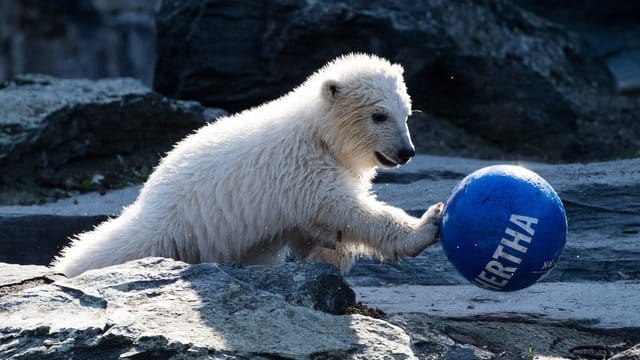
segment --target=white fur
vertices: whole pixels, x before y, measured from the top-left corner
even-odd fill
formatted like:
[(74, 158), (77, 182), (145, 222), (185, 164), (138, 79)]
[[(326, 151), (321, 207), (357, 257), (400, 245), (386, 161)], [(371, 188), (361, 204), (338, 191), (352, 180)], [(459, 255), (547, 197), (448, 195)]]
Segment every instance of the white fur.
[[(341, 57), (327, 64), (287, 95), (258, 107), (221, 119), (200, 129), (180, 142), (166, 156), (148, 179), (137, 200), (118, 217), (102, 223), (92, 231), (79, 234), (53, 263), (55, 269), (72, 277), (90, 269), (104, 267), (147, 256), (169, 257), (192, 263), (230, 261), (248, 264), (281, 262), (290, 250), (300, 258), (334, 263), (347, 272), (356, 256), (367, 255), (396, 259), (401, 256), (414, 255), (436, 241), (437, 225), (442, 204), (433, 205), (421, 219), (413, 218), (401, 210), (378, 201), (370, 193), (371, 181), (376, 166), (381, 166), (374, 154), (374, 150), (397, 163), (395, 155), (399, 148), (411, 145), (406, 121), (411, 105), (402, 76), (402, 68), (378, 57), (360, 54), (354, 54)], [(380, 124), (371, 120), (372, 112), (386, 112), (390, 119)]]

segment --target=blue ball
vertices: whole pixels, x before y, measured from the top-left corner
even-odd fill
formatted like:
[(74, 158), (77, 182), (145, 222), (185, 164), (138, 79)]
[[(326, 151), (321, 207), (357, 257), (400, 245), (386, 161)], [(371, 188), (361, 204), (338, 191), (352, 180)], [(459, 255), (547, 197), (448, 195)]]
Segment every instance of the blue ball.
[(455, 187), (444, 208), (441, 225), (441, 243), (450, 261), (463, 276), (474, 284), (487, 289), (498, 291), (512, 291), (525, 288), (533, 284), (554, 268), (566, 242), (567, 224), (565, 210), (559, 197), (550, 184), (537, 174), (522, 167), (507, 165), (484, 167), (467, 176)]

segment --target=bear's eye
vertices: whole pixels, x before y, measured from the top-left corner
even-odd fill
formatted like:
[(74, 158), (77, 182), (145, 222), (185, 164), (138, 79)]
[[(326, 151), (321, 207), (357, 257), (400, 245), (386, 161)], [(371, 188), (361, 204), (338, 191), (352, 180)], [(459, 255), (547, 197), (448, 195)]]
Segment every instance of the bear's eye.
[(372, 120), (376, 123), (380, 123), (386, 121), (388, 118), (387, 114), (379, 112), (377, 113), (373, 113), (371, 116)]

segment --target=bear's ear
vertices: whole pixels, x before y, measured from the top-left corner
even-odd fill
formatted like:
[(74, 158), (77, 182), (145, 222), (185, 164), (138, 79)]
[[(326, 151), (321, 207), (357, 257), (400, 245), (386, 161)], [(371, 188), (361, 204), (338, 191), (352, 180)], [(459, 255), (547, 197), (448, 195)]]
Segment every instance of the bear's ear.
[(341, 86), (337, 81), (333, 80), (327, 80), (323, 83), (322, 88), (322, 92), (324, 97), (330, 102), (334, 101), (339, 95), (341, 91)]

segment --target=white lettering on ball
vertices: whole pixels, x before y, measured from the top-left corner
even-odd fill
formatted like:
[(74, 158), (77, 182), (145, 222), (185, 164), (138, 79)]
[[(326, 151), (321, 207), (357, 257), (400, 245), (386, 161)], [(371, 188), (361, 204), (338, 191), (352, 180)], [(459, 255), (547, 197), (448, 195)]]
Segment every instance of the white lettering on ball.
[(521, 254), (525, 254), (535, 232), (533, 225), (538, 223), (538, 218), (521, 215), (512, 214), (509, 219), (511, 224), (516, 225), (507, 227), (504, 232), (506, 236), (501, 239), (499, 244), (493, 254), (493, 259), (486, 264), (483, 270), (473, 281), (477, 284), (488, 289), (499, 290), (504, 288), (517, 270), (517, 265), (522, 262)]

